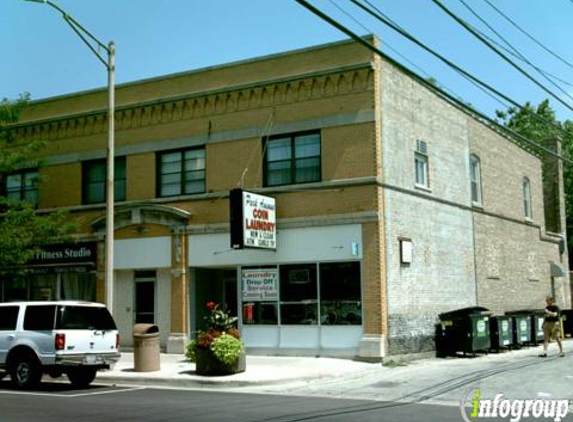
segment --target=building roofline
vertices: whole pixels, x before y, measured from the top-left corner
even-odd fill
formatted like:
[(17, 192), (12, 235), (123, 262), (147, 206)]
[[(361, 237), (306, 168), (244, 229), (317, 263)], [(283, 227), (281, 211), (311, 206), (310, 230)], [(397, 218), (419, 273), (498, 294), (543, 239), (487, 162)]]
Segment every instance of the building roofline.
[[(119, 88), (125, 88), (138, 85), (202, 73), (217, 70), (225, 69), (247, 64), (255, 63), (277, 58), (330, 48), (357, 42), (351, 38), (346, 38), (341, 40), (322, 44), (304, 47), (283, 52), (273, 53), (266, 55), (253, 57), (215, 65), (157, 76), (122, 83), (115, 85), (116, 90)], [(53, 101), (63, 100), (74, 97), (103, 92), (107, 92), (107, 86), (64, 94), (29, 101), (31, 105), (35, 105)], [(361, 36), (366, 40), (373, 40), (378, 37), (372, 34)]]

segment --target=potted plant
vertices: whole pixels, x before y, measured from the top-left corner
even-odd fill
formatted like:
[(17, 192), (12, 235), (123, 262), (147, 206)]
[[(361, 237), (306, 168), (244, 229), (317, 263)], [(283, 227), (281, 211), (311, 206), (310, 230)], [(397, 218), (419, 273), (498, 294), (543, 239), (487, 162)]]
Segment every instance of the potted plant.
[(207, 324), (205, 329), (198, 332), (197, 337), (189, 343), (186, 349), (186, 357), (196, 363), (196, 373), (200, 375), (226, 375), (245, 371), (246, 367), (245, 350), (244, 344), (241, 339), (240, 331), (236, 328), (237, 317), (231, 317), (226, 310), (221, 309), (219, 305), (213, 302), (209, 302), (205, 305), (210, 313), (204, 318)]

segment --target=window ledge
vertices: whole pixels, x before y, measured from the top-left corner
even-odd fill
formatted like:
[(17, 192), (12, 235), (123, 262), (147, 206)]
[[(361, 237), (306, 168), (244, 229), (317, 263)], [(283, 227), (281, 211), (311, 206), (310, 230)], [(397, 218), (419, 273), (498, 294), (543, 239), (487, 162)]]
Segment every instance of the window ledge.
[(416, 184), (414, 186), (415, 189), (423, 191), (428, 193), (432, 193), (432, 189), (429, 187), (424, 185)]

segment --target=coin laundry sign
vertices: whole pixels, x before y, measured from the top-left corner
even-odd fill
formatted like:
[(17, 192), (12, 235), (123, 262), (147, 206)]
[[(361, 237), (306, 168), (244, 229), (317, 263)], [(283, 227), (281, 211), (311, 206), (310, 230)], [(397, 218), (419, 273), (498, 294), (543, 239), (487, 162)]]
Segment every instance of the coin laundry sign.
[(231, 247), (235, 249), (250, 248), (255, 248), (276, 250), (276, 210), (275, 199), (273, 198), (244, 191), (241, 189), (234, 189), (230, 192), (231, 240)]

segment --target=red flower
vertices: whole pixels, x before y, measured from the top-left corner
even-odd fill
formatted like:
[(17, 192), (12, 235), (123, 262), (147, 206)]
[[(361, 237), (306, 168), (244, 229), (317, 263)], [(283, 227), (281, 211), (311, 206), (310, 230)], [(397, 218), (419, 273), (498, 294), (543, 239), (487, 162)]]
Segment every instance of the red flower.
[(213, 311), (214, 310), (216, 306), (215, 302), (214, 302), (211, 301), (206, 303), (206, 306), (209, 311)]

